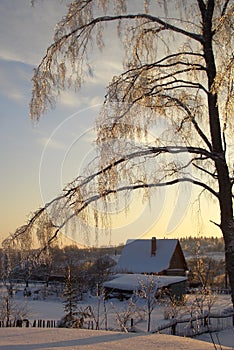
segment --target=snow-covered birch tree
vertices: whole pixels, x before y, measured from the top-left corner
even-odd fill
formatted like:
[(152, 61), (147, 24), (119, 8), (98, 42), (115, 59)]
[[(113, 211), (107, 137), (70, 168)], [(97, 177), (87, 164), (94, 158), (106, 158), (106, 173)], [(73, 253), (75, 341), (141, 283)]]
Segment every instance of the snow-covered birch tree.
[[(12, 240), (29, 237), (42, 212), (50, 207), (57, 210), (66, 207), (72, 208), (73, 214), (64, 217), (54, 230), (48, 241), (48, 244), (72, 217), (79, 215), (85, 220), (89, 219), (89, 205), (102, 200), (105, 205), (111, 196), (143, 188), (149, 199), (152, 189), (161, 186), (176, 186), (181, 183), (191, 183), (212, 196), (220, 208), (220, 220), (217, 224), (222, 232), (225, 244), (226, 264), (234, 302), (234, 232), (233, 209), (233, 155), (232, 151), (233, 135), (233, 19), (234, 5), (233, 0), (176, 0), (172, 2), (167, 0), (149, 1), (145, 0), (135, 2), (122, 0), (74, 0), (70, 5), (66, 14), (57, 25), (53, 43), (48, 47), (45, 55), (34, 72), (32, 97), (30, 106), (32, 119), (38, 121), (48, 108), (53, 107), (62, 90), (69, 88), (81, 88), (87, 74), (93, 72), (90, 60), (92, 49), (96, 44), (101, 50), (105, 44), (105, 30), (116, 24), (124, 55), (123, 72), (109, 83), (101, 114), (97, 117), (97, 146), (99, 150), (99, 161), (96, 168), (84, 178), (77, 178), (65, 189), (61, 196), (53, 200), (37, 211), (27, 225), (17, 230)], [(147, 142), (151, 128), (156, 127), (162, 118), (167, 122), (167, 129), (161, 138)], [(98, 212), (93, 211), (96, 222), (100, 222)], [(102, 220), (108, 227), (108, 221), (104, 214)], [(139, 148), (138, 139), (144, 140)], [(175, 156), (182, 156), (176, 161)], [(183, 157), (186, 153), (190, 158)], [(153, 163), (157, 163), (156, 170)], [(123, 179), (125, 184), (121, 186)]]

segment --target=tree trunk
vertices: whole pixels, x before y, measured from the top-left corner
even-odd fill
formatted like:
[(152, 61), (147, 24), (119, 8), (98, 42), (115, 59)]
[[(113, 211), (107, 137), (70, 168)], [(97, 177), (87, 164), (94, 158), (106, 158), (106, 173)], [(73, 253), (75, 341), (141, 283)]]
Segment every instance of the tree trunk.
[(203, 47), (204, 57), (206, 64), (208, 83), (208, 102), (209, 120), (212, 151), (216, 158), (215, 164), (217, 175), (219, 190), (219, 199), (221, 223), (220, 226), (223, 236), (225, 245), (225, 251), (226, 267), (229, 279), (231, 290), (233, 307), (234, 305), (234, 224), (233, 215), (232, 192), (232, 188), (229, 175), (229, 171), (225, 155), (225, 147), (224, 140), (222, 138), (222, 134), (220, 122), (217, 94), (211, 92), (216, 75), (216, 67), (212, 43), (214, 33), (212, 29), (212, 19), (213, 19), (215, 0), (208, 0), (205, 6), (204, 1), (198, 0), (203, 22)]
[(148, 310), (148, 319), (147, 332), (150, 332), (151, 324), (151, 311)]
[(233, 214), (232, 193), (231, 184), (230, 180), (228, 176), (228, 171), (227, 166), (223, 165), (223, 166), (219, 164), (217, 167), (217, 171), (219, 183), (219, 197), (220, 209), (221, 223), (220, 227), (223, 235), (225, 247), (225, 256), (226, 268), (229, 280), (231, 291), (233, 308), (234, 306), (234, 223)]
[(223, 235), (225, 244), (225, 252), (226, 268), (228, 276), (230, 286), (231, 290), (231, 295), (233, 307), (234, 307), (234, 221), (233, 219), (226, 223), (225, 228), (223, 224), (222, 231)]

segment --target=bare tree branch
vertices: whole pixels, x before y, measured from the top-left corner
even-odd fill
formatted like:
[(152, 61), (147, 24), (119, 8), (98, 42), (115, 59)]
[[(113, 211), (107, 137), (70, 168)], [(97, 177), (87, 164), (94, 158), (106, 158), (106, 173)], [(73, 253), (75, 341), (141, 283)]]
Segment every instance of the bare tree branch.
[(202, 167), (197, 165), (198, 164), (193, 164), (195, 167), (203, 172), (204, 172), (209, 175), (213, 177), (215, 179), (217, 179), (217, 174), (216, 173), (212, 173), (208, 170)]

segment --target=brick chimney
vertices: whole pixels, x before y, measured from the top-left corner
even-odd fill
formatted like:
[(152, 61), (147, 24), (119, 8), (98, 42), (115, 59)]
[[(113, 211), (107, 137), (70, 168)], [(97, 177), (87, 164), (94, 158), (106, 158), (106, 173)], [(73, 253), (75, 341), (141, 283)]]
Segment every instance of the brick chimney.
[(155, 256), (156, 254), (156, 237), (152, 237), (151, 242), (151, 256)]

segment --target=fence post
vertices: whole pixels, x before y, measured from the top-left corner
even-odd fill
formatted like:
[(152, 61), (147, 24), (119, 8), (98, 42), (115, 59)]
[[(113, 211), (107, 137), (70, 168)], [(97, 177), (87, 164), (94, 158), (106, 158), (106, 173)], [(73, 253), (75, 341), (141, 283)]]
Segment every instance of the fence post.
[(16, 327), (22, 327), (22, 319), (21, 321), (20, 319), (16, 321)]
[(176, 320), (172, 325), (171, 329), (171, 333), (172, 335), (176, 335), (176, 324), (177, 326)]
[(205, 327), (208, 326), (208, 315), (207, 312), (204, 316), (204, 318), (203, 323)]

